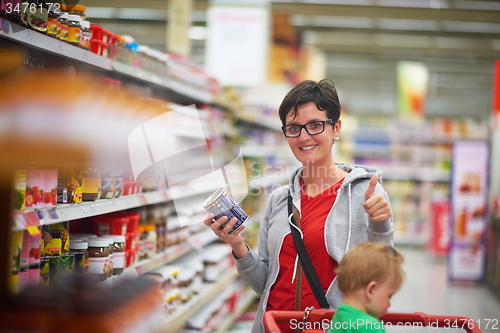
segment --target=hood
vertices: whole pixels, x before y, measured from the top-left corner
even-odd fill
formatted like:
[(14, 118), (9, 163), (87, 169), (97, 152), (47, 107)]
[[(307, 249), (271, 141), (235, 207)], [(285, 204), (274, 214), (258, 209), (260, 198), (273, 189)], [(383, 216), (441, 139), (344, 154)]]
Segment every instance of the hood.
[[(347, 163), (336, 163), (336, 167), (337, 166), (348, 173), (343, 182), (341, 188), (347, 186), (354, 181), (358, 179), (365, 178), (371, 178), (375, 173), (379, 175), (378, 181), (381, 185), (382, 181), (382, 171), (376, 167), (372, 167), (360, 165), (351, 164)], [(302, 166), (293, 172), (290, 178), (290, 184), (293, 184), (291, 191), (293, 199), (300, 197), (300, 182), (299, 180), (302, 174), (303, 168)]]

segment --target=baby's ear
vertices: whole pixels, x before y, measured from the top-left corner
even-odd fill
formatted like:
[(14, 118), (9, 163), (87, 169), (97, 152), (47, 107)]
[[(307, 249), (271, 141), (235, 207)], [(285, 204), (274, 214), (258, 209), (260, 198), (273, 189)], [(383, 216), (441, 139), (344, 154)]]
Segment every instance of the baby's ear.
[(377, 283), (376, 281), (371, 281), (366, 285), (364, 289), (365, 291), (365, 295), (369, 301), (370, 300), (371, 300), (373, 296), (374, 291), (375, 287), (376, 289)]

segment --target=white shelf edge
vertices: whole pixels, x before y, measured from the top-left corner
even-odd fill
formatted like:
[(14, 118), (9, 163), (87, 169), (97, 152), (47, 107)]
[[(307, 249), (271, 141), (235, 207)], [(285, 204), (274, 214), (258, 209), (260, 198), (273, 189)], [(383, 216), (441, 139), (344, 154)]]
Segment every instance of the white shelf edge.
[(39, 49), (60, 55), (88, 64), (107, 70), (111, 70), (111, 66), (112, 60), (108, 58), (98, 55), (89, 51), (58, 40), (48, 36), (18, 25), (3, 19), (0, 19), (2, 22), (2, 30), (0, 30), (0, 36), (4, 36), (8, 39)]
[(113, 61), (112, 64), (112, 68), (115, 72), (123, 74), (145, 81), (156, 84), (180, 94), (199, 101), (203, 103), (212, 103), (212, 96), (208, 91), (204, 91), (191, 87), (184, 83), (179, 81), (175, 81), (169, 78), (161, 77), (155, 74), (145, 70), (131, 66), (121, 62)]
[[(197, 188), (185, 189), (174, 186), (161, 191), (147, 192), (122, 196), (118, 198), (108, 199), (100, 199), (94, 202), (85, 202), (77, 204), (59, 204), (55, 206), (47, 207), (40, 207), (28, 208), (22, 211), (18, 211), (14, 213), (13, 222), (13, 231), (20, 231), (26, 229), (25, 225), (18, 220), (23, 219), (26, 224), (26, 215), (34, 213), (38, 214), (39, 223), (34, 225), (39, 226), (57, 223), (120, 211), (138, 207), (145, 205), (161, 203), (172, 201), (173, 199), (178, 200), (210, 193), (221, 187), (216, 184), (211, 183)], [(170, 192), (175, 188), (177, 192), (175, 198)], [(182, 192), (182, 196), (178, 194)]]
[(70, 44), (60, 41), (56, 39), (0, 18), (1, 26), (0, 35), (10, 40), (35, 48), (53, 53), (103, 69), (127, 75), (143, 81), (155, 84), (174, 91), (179, 94), (203, 103), (211, 103), (213, 99), (210, 93), (190, 86), (183, 82), (159, 76), (153, 73), (121, 63)]

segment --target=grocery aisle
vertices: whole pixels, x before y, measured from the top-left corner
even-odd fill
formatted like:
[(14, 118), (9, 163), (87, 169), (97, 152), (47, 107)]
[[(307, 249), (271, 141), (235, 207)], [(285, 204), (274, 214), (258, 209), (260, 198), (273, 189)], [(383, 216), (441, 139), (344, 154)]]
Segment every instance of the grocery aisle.
[[(437, 315), (446, 315), (465, 316), (473, 319), (480, 324), (483, 332), (500, 332), (500, 302), (486, 286), (452, 285), (447, 281), (447, 265), (445, 259), (436, 259), (421, 248), (400, 246), (399, 248), (405, 257), (404, 269), (406, 274), (406, 278), (402, 287), (392, 300), (391, 312), (413, 312), (417, 311)], [(445, 329), (415, 329), (410, 330), (419, 332), (430, 331), (445, 331)], [(466, 331), (449, 328), (446, 332), (456, 331), (461, 333)], [(395, 332), (400, 330), (388, 328), (387, 332)], [(489, 328), (485, 327), (488, 322), (490, 318)]]

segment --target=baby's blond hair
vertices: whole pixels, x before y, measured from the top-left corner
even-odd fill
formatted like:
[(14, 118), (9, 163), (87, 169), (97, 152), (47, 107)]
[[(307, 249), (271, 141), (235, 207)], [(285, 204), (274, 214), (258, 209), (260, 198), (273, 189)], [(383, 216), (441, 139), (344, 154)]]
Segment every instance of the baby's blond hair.
[(344, 256), (340, 262), (336, 270), (339, 288), (343, 294), (358, 290), (368, 285), (372, 281), (383, 282), (388, 278), (393, 276), (398, 288), (401, 286), (404, 275), (401, 265), (404, 259), (401, 253), (391, 246), (387, 246), (381, 243), (365, 242), (357, 245), (350, 249)]

